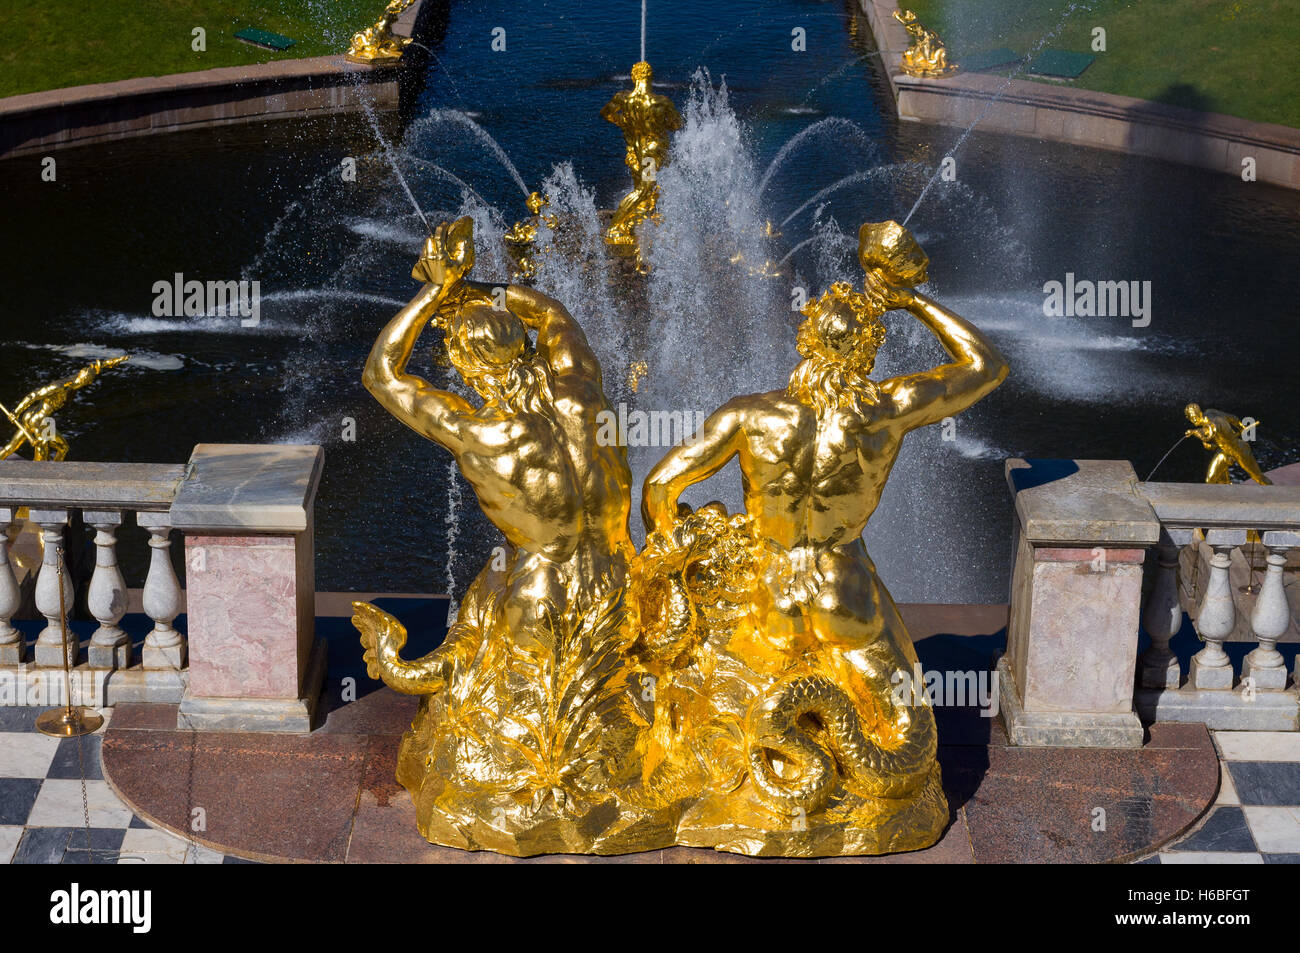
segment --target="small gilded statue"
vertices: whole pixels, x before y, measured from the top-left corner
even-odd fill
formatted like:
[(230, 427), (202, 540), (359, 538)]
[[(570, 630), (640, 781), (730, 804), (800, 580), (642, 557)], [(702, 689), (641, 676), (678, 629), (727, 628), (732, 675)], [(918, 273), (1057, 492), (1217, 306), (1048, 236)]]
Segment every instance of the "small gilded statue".
[[(597, 415), (610, 412), (599, 365), (581, 329), (559, 301), (513, 284), (501, 295), (467, 277), (474, 263), (472, 221), (439, 225), (412, 272), (425, 286), (382, 330), (365, 365), (364, 386), (401, 422), (451, 451), (489, 519), (505, 535), (505, 560), (489, 560), (467, 592), (445, 642), (422, 660), (401, 658), (407, 632), (395, 618), (364, 602), (353, 603), (368, 671), (396, 690), (421, 696), (418, 712), (399, 749), (397, 778), (413, 794), (420, 832), (436, 844), (524, 855), (553, 852), (620, 853), (682, 844), (754, 855), (821, 856), (915, 850), (937, 842), (948, 822), (930, 701), (896, 688), (918, 662), (909, 635), (861, 540), (907, 432), (961, 412), (996, 388), (1008, 373), (1003, 357), (975, 327), (914, 289), (927, 280), (928, 260), (909, 232), (893, 221), (862, 226), (859, 247), (864, 287), (836, 284), (806, 307), (796, 343), (802, 359), (780, 390), (734, 398), (708, 418), (696, 440), (669, 451), (643, 485), (646, 548), (636, 554), (629, 533), (631, 475), (624, 448), (598, 440)], [(951, 361), (931, 370), (880, 381), (869, 378), (890, 309), (906, 309), (937, 337)], [(434, 387), (406, 368), (418, 336), (429, 325), (442, 332), (449, 361), (478, 395), (478, 404)], [(678, 497), (736, 459), (745, 489), (745, 512), (731, 514), (718, 502), (691, 511)]]
[(603, 118), (619, 127), (626, 142), (625, 162), (632, 174), (634, 187), (616, 206), (606, 234), (606, 242), (616, 246), (638, 246), (635, 228), (648, 218), (654, 219), (658, 194), (657, 173), (667, 166), (669, 158), (669, 133), (681, 128), (682, 120), (669, 97), (653, 93), (651, 86), (652, 72), (650, 63), (642, 61), (632, 67), (633, 90), (617, 92), (601, 111)]
[(408, 45), (412, 42), (411, 38), (394, 35), (391, 28), (404, 11), (412, 4), (413, 0), (392, 0), (387, 5), (381, 18), (371, 26), (353, 36), (345, 58), (348, 62), (371, 65), (391, 65), (399, 62)]
[[(1211, 484), (1226, 484), (1230, 482), (1230, 471), (1233, 464), (1238, 465), (1255, 483), (1271, 485), (1271, 481), (1259, 466), (1244, 436), (1248, 427), (1241, 419), (1216, 409), (1203, 410), (1197, 403), (1189, 403), (1185, 408), (1185, 415), (1194, 426), (1186, 432), (1185, 437), (1196, 437), (1213, 456), (1206, 472), (1205, 482)], [(1257, 422), (1248, 425), (1253, 435)]]
[(54, 414), (63, 408), (75, 392), (93, 383), (101, 372), (127, 361), (130, 356), (124, 355), (114, 358), (94, 361), (71, 376), (45, 385), (29, 393), (11, 411), (0, 405), (0, 409), (16, 429), (14, 435), (0, 450), (0, 459), (9, 458), (26, 443), (30, 445), (34, 460), (64, 460), (69, 452), (69, 445), (53, 424)]
[(555, 230), (558, 226), (558, 218), (553, 215), (543, 215), (541, 211), (549, 205), (549, 199), (540, 192), (534, 191), (527, 197), (526, 204), (531, 217), (516, 222), (503, 236), (507, 251), (516, 266), (514, 280), (528, 279), (535, 277), (537, 268), (534, 259), (534, 253), (539, 227), (544, 224), (548, 229)]
[(902, 54), (901, 67), (907, 75), (919, 77), (934, 77), (948, 75), (956, 71), (959, 66), (948, 62), (946, 47), (937, 34), (919, 21), (914, 11), (908, 10), (903, 11), (895, 10), (893, 15), (904, 27), (912, 39), (912, 45)]

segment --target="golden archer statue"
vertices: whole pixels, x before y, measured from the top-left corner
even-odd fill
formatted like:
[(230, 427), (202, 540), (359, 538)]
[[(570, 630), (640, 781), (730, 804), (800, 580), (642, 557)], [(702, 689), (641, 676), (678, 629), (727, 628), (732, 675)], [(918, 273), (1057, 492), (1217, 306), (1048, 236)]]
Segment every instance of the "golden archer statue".
[[(1214, 453), (1206, 473), (1205, 482), (1212, 484), (1226, 484), (1230, 482), (1230, 469), (1234, 463), (1258, 484), (1271, 485), (1272, 481), (1263, 472), (1243, 436), (1246, 426), (1239, 418), (1215, 409), (1202, 410), (1197, 403), (1189, 403), (1185, 408), (1185, 415), (1194, 426), (1186, 432), (1185, 437), (1197, 437), (1206, 449)], [(1251, 427), (1259, 426), (1256, 421)]]
[(669, 162), (669, 133), (681, 128), (681, 118), (669, 97), (653, 93), (651, 86), (652, 72), (650, 63), (642, 61), (632, 67), (633, 90), (617, 92), (601, 111), (601, 117), (620, 127), (626, 142), (625, 162), (633, 176), (633, 189), (619, 202), (606, 233), (606, 240), (610, 245), (637, 246), (636, 227), (647, 218), (654, 218), (658, 194), (657, 175)]
[[(734, 398), (707, 419), (698, 438), (669, 452), (645, 480), (642, 511), (650, 542), (634, 568), (634, 604), (641, 615), (643, 652), (657, 662), (655, 738), (647, 751), (645, 770), (652, 782), (661, 761), (676, 794), (695, 796), (679, 824), (678, 843), (765, 854), (877, 853), (926, 847), (936, 841), (949, 819), (937, 764), (935, 724), (928, 701), (893, 697), (899, 673), (910, 674), (918, 662), (906, 629), (865, 548), (861, 535), (878, 502), (905, 435), (972, 406), (1004, 381), (1008, 367), (996, 347), (972, 325), (911, 288), (926, 280), (927, 258), (909, 233), (894, 222), (863, 225), (858, 253), (866, 274), (863, 293), (839, 283), (806, 307), (798, 336), (799, 364), (782, 390)], [(894, 307), (908, 310), (934, 333), (953, 360), (930, 371), (874, 382), (868, 377), (886, 332), (880, 316)], [(721, 470), (734, 457), (740, 464), (747, 512), (729, 518), (717, 503), (693, 513), (677, 502), (682, 491)]]
[(948, 63), (946, 46), (935, 32), (925, 27), (911, 10), (902, 11), (894, 10), (893, 17), (901, 23), (912, 38), (912, 45), (902, 54), (901, 67), (907, 75), (921, 77), (935, 77), (951, 74), (958, 69), (957, 64)]
[(11, 411), (0, 406), (0, 410), (17, 429), (14, 435), (0, 450), (0, 460), (13, 455), (25, 442), (31, 445), (34, 460), (64, 460), (69, 452), (69, 445), (52, 424), (54, 414), (64, 407), (73, 393), (93, 383), (102, 371), (116, 366), (128, 360), (128, 354), (114, 358), (94, 361), (71, 376), (40, 387), (23, 398)]
[(413, 0), (392, 0), (387, 5), (382, 16), (376, 23), (353, 36), (345, 58), (349, 62), (368, 65), (392, 65), (398, 63), (412, 39), (408, 37), (401, 37), (392, 33), (392, 27), (404, 11), (412, 4)]

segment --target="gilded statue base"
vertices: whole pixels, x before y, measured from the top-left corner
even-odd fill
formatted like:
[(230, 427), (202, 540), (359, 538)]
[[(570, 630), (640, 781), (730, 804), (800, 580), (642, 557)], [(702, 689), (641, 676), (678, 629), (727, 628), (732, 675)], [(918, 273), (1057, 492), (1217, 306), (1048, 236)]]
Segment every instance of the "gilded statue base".
[(806, 819), (782, 817), (766, 807), (756, 795), (749, 780), (731, 795), (707, 798), (689, 807), (679, 822), (676, 841), (679, 846), (708, 848), (755, 857), (818, 857), (879, 855), (918, 850), (934, 845), (947, 827), (950, 815), (948, 802), (942, 787), (940, 769), (935, 765), (920, 792), (905, 800), (874, 798), (844, 792), (832, 798), (822, 811)]

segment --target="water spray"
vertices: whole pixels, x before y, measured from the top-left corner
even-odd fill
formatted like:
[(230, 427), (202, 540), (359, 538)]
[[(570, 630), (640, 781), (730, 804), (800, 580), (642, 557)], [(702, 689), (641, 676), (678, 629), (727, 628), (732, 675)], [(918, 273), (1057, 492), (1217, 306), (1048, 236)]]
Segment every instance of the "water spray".
[(413, 208), (423, 224), (429, 237), (433, 237), (433, 231), (423, 211), (419, 205), (393, 154), (391, 147), (379, 127), (373, 108), (373, 103), (361, 94), (361, 85), (358, 79), (353, 81), (358, 92), (363, 112), (366, 116), (397, 178), (408, 198)]
[(1149, 482), (1155, 473), (1165, 461), (1191, 434), (1184, 434), (1164, 455), (1148, 475), (1144, 482)]
[[(1067, 21), (1081, 5), (1089, 13), (1096, 0), (1086, 0), (1082, 3), (1071, 3), (1062, 18), (1054, 28), (1042, 36), (1037, 44), (1025, 57), (1021, 63), (1006, 79), (1003, 84), (988, 101), (983, 109), (971, 124), (962, 132), (957, 141), (944, 158), (954, 157), (976, 126), (983, 121), (996, 103), (1001, 99), (1012, 83), (1032, 62), (1048, 41), (1058, 34), (1064, 27)], [(915, 203), (901, 224), (905, 227), (919, 208), (930, 189), (939, 176), (943, 166), (942, 160), (927, 182)]]

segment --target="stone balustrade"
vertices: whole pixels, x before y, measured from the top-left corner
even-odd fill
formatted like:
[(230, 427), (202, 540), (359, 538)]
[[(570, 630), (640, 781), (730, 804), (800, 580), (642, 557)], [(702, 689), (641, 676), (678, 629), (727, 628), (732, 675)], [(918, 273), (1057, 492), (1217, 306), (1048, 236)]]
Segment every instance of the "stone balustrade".
[[(1152, 643), (1140, 658), (1136, 703), (1139, 714), (1146, 720), (1199, 721), (1215, 729), (1297, 730), (1300, 711), (1295, 683), (1277, 646), (1279, 641), (1300, 639), (1287, 589), (1287, 565), (1300, 551), (1300, 486), (1218, 485), (1148, 483), (1140, 489), (1163, 524), (1142, 620)], [(1203, 643), (1184, 672), (1168, 643), (1180, 632), (1185, 612)], [(1255, 646), (1235, 669), (1224, 644), (1249, 642)]]
[[(83, 570), (86, 609), (97, 624), (84, 648), (70, 626), (68, 647), (73, 702), (101, 706), (130, 702), (178, 703), (180, 725), (200, 729), (308, 731), (324, 671), (324, 653), (314, 637), (314, 546), (312, 512), (323, 456), (316, 446), (198, 445), (187, 465), (0, 460), (0, 651), (0, 703), (63, 703), (63, 628), (78, 596), (74, 580), (85, 537), (69, 535), (73, 525), (92, 535), (94, 562)], [(149, 535), (148, 567), (142, 590), (129, 591), (119, 566), (117, 532), (128, 512)], [(45, 622), (32, 645), (14, 622), (27, 597)], [(121, 624), (133, 607), (152, 622), (135, 656), (132, 637)], [(186, 586), (183, 590), (172, 563), (172, 535), (183, 532)], [(66, 570), (60, 577), (57, 553), (65, 549)], [(175, 623), (185, 613), (187, 635)]]
[[(1277, 644), (1300, 638), (1287, 590), (1287, 561), (1300, 547), (1300, 487), (1140, 483), (1127, 461), (1008, 460), (1007, 476), (1015, 502), (1015, 550), (1007, 650), (999, 664), (1001, 706), (1012, 744), (1119, 747), (1141, 746), (1144, 721), (1193, 721), (1218, 729), (1298, 730), (1297, 691)], [(1204, 643), (1184, 671), (1170, 644), (1184, 627), (1184, 611)], [(1254, 642), (1237, 672), (1224, 645), (1230, 641)], [(1149, 634), (1150, 646), (1138, 657), (1139, 629)], [(1254, 573), (1250, 559), (1262, 563)]]

